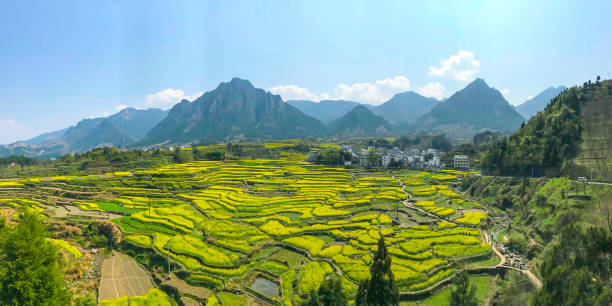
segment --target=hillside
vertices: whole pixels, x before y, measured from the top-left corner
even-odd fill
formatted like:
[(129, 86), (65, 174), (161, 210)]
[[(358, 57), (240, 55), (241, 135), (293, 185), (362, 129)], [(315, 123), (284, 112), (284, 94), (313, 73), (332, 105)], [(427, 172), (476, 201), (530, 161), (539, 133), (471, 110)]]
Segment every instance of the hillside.
[(429, 112), (418, 119), (413, 128), (418, 131), (429, 131), (433, 130), (445, 133), (452, 138), (470, 138), (475, 134), (480, 131), (488, 129), (494, 131), (513, 131), (520, 126), (524, 119), (504, 98), (501, 93), (497, 90), (488, 86), (484, 80), (480, 79), (476, 79), (466, 87), (452, 95), (448, 100), (436, 106)]
[(184, 100), (171, 109), (169, 115), (148, 133), (142, 144), (175, 143), (181, 143), (197, 141), (206, 143), (210, 142), (243, 140), (301, 138), (326, 136), (325, 126), (318, 120), (304, 114), (296, 108), (286, 103), (278, 96), (254, 87), (249, 81), (235, 78), (228, 82), (222, 83), (214, 90), (206, 93), (192, 102)]
[(372, 109), (375, 114), (380, 116), (389, 122), (395, 124), (399, 124), (408, 122), (412, 122), (428, 112), (441, 102), (433, 98), (427, 98), (411, 91), (406, 92), (397, 94), (388, 101)]
[(288, 100), (287, 103), (295, 107), (307, 115), (318, 119), (325, 123), (328, 123), (342, 116), (347, 113), (355, 107), (361, 104), (357, 102), (341, 100), (323, 100), (319, 102), (315, 102), (306, 100)]
[(483, 168), (493, 174), (510, 175), (543, 175), (552, 176), (562, 174), (591, 177), (591, 170), (595, 178), (611, 179), (612, 175), (608, 169), (612, 161), (612, 102), (612, 81), (607, 80), (600, 83), (586, 84), (580, 87), (573, 87), (565, 91), (553, 99), (544, 110), (537, 114), (509, 138), (501, 141), (491, 148), (483, 160)]
[[(541, 301), (534, 305), (610, 305), (606, 302), (598, 303), (610, 296), (609, 282), (612, 265), (610, 261), (612, 220), (610, 216), (612, 205), (610, 198), (612, 186), (591, 184), (587, 185), (564, 178), (532, 178), (473, 176), (464, 179), (457, 187), (468, 197), (481, 203), (492, 213), (496, 215), (488, 226), (490, 231), (496, 234), (494, 239), (516, 254), (515, 258), (524, 258), (523, 265), (535, 272), (542, 281), (542, 290), (535, 292), (535, 298)], [(497, 305), (505, 305), (509, 297), (517, 298), (515, 290), (501, 290)], [(523, 293), (514, 305), (525, 305), (530, 304)], [(572, 279), (566, 283), (565, 279)]]
[(559, 94), (564, 90), (567, 89), (565, 86), (560, 86), (558, 87), (550, 87), (540, 93), (534, 97), (517, 106), (516, 109), (524, 118), (528, 119), (535, 115), (538, 112), (545, 108), (549, 101)]
[(329, 130), (333, 135), (341, 137), (358, 137), (387, 135), (386, 134), (393, 130), (393, 126), (381, 117), (376, 115), (365, 106), (360, 105), (354, 108), (348, 113), (329, 124)]
[(23, 143), (30, 145), (36, 145), (44, 143), (53, 139), (61, 138), (65, 133), (68, 129), (69, 128), (65, 128), (59, 130), (41, 134), (37, 136), (27, 140), (23, 141)]

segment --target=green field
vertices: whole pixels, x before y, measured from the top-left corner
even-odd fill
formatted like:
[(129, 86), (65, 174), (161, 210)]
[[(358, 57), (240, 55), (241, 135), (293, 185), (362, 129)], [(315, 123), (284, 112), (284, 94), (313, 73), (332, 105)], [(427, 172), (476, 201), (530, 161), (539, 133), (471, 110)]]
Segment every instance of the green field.
[[(197, 161), (179, 164), (170, 164), (149, 170), (125, 171), (100, 175), (45, 177), (15, 181), (0, 185), (0, 205), (15, 207), (34, 207), (43, 211), (50, 202), (76, 206), (85, 211), (120, 213), (125, 217), (112, 220), (123, 230), (123, 244), (147, 248), (173, 262), (173, 267), (190, 284), (211, 288), (220, 302), (243, 303), (245, 297), (228, 293), (228, 289), (249, 287), (257, 274), (262, 274), (281, 283), (279, 296), (269, 298), (285, 305), (298, 304), (308, 297), (310, 292), (317, 289), (325, 275), (336, 272), (341, 277), (344, 291), (352, 300), (360, 281), (369, 276), (369, 265), (379, 237), (384, 237), (392, 258), (392, 269), (401, 292), (425, 291), (455, 274), (456, 268), (477, 260), (482, 265), (495, 265), (489, 245), (484, 242), (478, 224), (487, 216), (477, 203), (467, 201), (448, 187), (470, 173), (451, 171), (436, 173), (404, 170), (392, 172), (367, 172), (309, 164), (299, 161), (305, 157), (295, 154), (289, 154), (279, 159), (255, 159), (226, 161)], [(411, 197), (415, 208), (404, 207), (403, 202)], [(398, 224), (392, 220), (400, 210), (402, 216)], [(70, 190), (70, 197), (57, 190)]]

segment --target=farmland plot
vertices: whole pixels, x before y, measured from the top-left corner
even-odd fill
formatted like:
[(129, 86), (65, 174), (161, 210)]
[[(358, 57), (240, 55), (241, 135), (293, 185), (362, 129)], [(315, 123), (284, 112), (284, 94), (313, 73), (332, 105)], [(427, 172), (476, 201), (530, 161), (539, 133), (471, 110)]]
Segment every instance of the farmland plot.
[[(106, 195), (103, 202), (87, 194), (79, 194), (78, 199), (63, 199), (84, 209), (123, 214), (122, 218), (112, 219), (124, 232), (124, 244), (150, 250), (171, 261), (175, 272), (191, 285), (207, 287), (221, 300), (230, 298), (226, 290), (238, 287), (247, 291), (259, 274), (280, 281), (281, 296), (271, 298), (286, 305), (298, 304), (321, 284), (316, 279), (334, 272), (341, 277), (343, 289), (348, 296), (354, 297), (358, 283), (369, 275), (369, 265), (379, 237), (384, 237), (393, 260), (392, 269), (401, 291), (410, 292), (422, 290), (454, 275), (454, 263), (473, 257), (489, 256), (491, 252), (487, 244), (483, 244), (478, 224), (486, 215), (475, 210), (477, 203), (466, 201), (448, 187), (466, 173), (457, 172), (435, 173), (408, 171), (393, 173), (404, 183), (405, 191), (395, 178), (384, 172), (363, 172), (307, 164), (292, 158), (275, 160), (201, 161), (167, 165), (156, 169), (83, 177), (55, 177), (15, 183), (28, 185), (42, 193), (49, 188), (86, 185)], [(144, 272), (119, 255), (106, 264), (100, 290), (100, 298), (115, 298), (122, 295), (145, 294), (151, 282), (138, 271)], [(414, 214), (402, 204), (410, 197), (415, 200), (414, 205), (439, 217), (435, 219), (421, 216), (411, 224), (398, 224), (391, 219), (400, 208), (405, 215)], [(39, 207), (39, 201), (25, 198), (1, 200), (11, 206), (26, 206)]]

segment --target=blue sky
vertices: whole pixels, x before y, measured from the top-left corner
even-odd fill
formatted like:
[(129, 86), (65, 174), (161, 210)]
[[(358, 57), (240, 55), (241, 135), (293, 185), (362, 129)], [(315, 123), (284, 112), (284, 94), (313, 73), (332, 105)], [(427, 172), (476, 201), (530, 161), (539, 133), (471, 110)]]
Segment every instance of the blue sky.
[(579, 84), (598, 75), (606, 79), (612, 77), (612, 28), (609, 23), (612, 2), (548, 1), (224, 1), (16, 1), (0, 1), (0, 134), (0, 143), (7, 143), (71, 125), (83, 118), (111, 114), (124, 107), (170, 107), (182, 97), (192, 98), (235, 76), (248, 79), (256, 86), (278, 93), (285, 98), (344, 98), (378, 104), (397, 92), (414, 90), (428, 96), (447, 97), (476, 77), (482, 77), (492, 86), (502, 91), (509, 102), (516, 105), (550, 86)]

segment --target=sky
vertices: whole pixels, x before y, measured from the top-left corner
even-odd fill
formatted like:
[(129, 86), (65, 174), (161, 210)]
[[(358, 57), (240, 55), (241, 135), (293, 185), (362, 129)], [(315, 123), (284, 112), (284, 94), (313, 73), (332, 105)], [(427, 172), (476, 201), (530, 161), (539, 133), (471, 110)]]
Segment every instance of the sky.
[(9, 143), (73, 125), (81, 119), (109, 115), (127, 107), (145, 108), (150, 107), (169, 108), (183, 98), (192, 100), (235, 76), (250, 80), (254, 86), (279, 94), (285, 99), (346, 99), (377, 105), (398, 93), (410, 90), (439, 99), (450, 96), (478, 77), (499, 90), (511, 104), (517, 105), (551, 86), (580, 84), (599, 75), (605, 79), (612, 78), (612, 27), (609, 23), (610, 1), (434, 1), (78, 1), (24, 1), (2, 0), (0, 7), (0, 143)]

